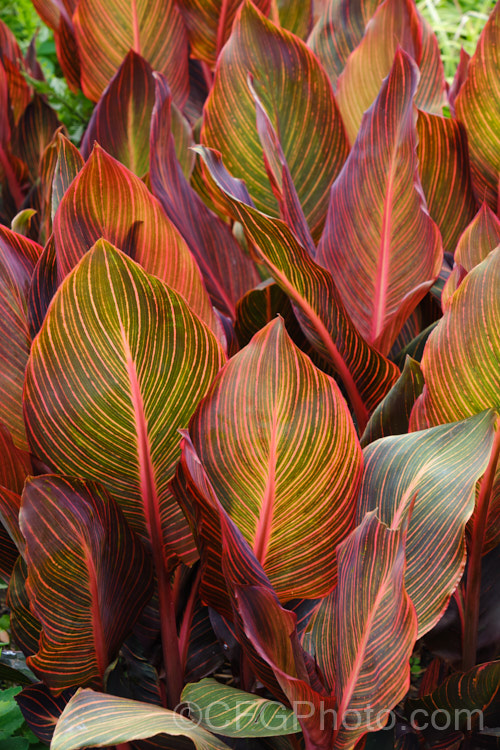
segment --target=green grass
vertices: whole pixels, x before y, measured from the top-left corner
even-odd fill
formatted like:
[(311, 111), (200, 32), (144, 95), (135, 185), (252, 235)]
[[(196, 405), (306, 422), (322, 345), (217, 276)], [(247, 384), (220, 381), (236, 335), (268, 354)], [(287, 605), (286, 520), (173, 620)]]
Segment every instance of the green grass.
[(459, 59), (461, 46), (470, 54), (474, 52), (479, 36), (489, 15), (495, 4), (495, 0), (417, 0), (417, 5), (420, 11), (430, 22), (437, 36), (441, 51), (445, 69), (445, 74), (448, 81), (452, 81)]

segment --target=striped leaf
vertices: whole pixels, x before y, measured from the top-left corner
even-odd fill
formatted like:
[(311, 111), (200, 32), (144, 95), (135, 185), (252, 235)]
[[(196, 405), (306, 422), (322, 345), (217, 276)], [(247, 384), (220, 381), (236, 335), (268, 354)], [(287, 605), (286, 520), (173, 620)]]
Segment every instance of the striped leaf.
[(146, 60), (153, 69), (165, 74), (171, 88), (175, 102), (182, 107), (188, 97), (188, 53), (187, 36), (182, 18), (174, 0), (136, 0), (132, 3), (119, 0), (79, 0), (73, 20), (81, 66), (81, 85), (86, 97), (98, 102), (106, 87), (117, 71), (126, 55), (131, 49)]
[(22, 395), (25, 370), (29, 354), (31, 342), (27, 319), (27, 301), (29, 288), (35, 265), (42, 250), (38, 244), (0, 225), (0, 420), (7, 428), (17, 446), (23, 449), (27, 448), (25, 429), (22, 411)]
[(260, 278), (250, 258), (246, 256), (227, 225), (206, 206), (185, 177), (175, 152), (171, 96), (165, 79), (156, 74), (156, 98), (151, 129), (150, 177), (152, 189), (171, 221), (186, 241), (200, 268), (208, 291), (215, 306), (234, 320), (236, 303), (249, 289), (259, 283)]
[(42, 217), (39, 240), (45, 243), (49, 238), (52, 231), (52, 220), (64, 193), (74, 178), (83, 166), (84, 161), (79, 151), (64, 135), (61, 127), (54, 135), (52, 140), (44, 151), (40, 166), (41, 196), (41, 209)]
[(487, 467), (494, 439), (496, 415), (491, 411), (486, 411), (467, 420), (414, 433), (383, 438), (364, 449), (365, 469), (358, 499), (358, 523), (368, 511), (375, 510), (381, 521), (392, 528), (413, 504), (406, 545), (406, 557), (405, 586), (416, 610), (419, 637), (428, 632), (441, 617), (463, 573), (466, 560), (465, 527), (474, 510), (476, 483)]
[(496, 51), (500, 42), (500, 7), (497, 2), (488, 19), (477, 44), (476, 50), (468, 64), (466, 78), (455, 100), (456, 117), (464, 124), (467, 132), (470, 154), (473, 185), (479, 201), (486, 200), (492, 210), (497, 211), (498, 189), (498, 175), (500, 168), (500, 149), (498, 144), (500, 136), (500, 75)]
[(355, 412), (359, 430), (364, 431), (368, 415), (389, 390), (399, 376), (398, 368), (377, 352), (364, 341), (351, 321), (340, 298), (331, 274), (313, 261), (284, 223), (266, 216), (251, 206), (239, 182), (229, 175), (215, 153), (201, 148), (201, 153), (213, 178), (221, 192), (230, 203), (233, 217), (243, 224), (246, 234), (254, 244), (254, 252), (265, 265), (276, 282), (291, 299), (300, 324), (306, 336), (323, 357), (333, 365), (339, 374)]
[(496, 726), (500, 709), (500, 661), (493, 661), (488, 663), (484, 663), (465, 673), (454, 673), (449, 677), (434, 691), (419, 698), (409, 699), (406, 704), (406, 710), (410, 712), (421, 709), (429, 716), (438, 711), (448, 713), (450, 717), (455, 717), (456, 724), (453, 728), (467, 731), (478, 728), (482, 729), (484, 725), (488, 726), (490, 721)]
[(348, 58), (344, 68), (337, 81), (336, 97), (350, 144), (354, 143), (361, 124), (363, 114), (371, 105), (379, 92), (383, 80), (390, 72), (396, 52), (399, 47), (412, 57), (421, 70), (420, 82), (415, 100), (420, 109), (440, 114), (445, 100), (445, 82), (443, 68), (435, 36), (428, 26), (424, 25), (413, 0), (385, 0), (375, 12), (360, 43)]
[(452, 296), (469, 271), (487, 258), (488, 254), (500, 244), (500, 221), (489, 207), (487, 203), (483, 202), (482, 206), (460, 237), (455, 253), (455, 265), (447, 280), (442, 293), (442, 304), (443, 310), (447, 309)]
[(151, 541), (156, 554), (161, 556), (161, 547), (170, 533), (178, 550), (191, 551), (192, 546), (181, 511), (173, 501), (168, 486), (179, 456), (179, 428), (186, 427), (194, 410), (222, 363), (224, 356), (213, 334), (191, 311), (181, 297), (106, 242), (101, 239), (62, 284), (53, 301), (42, 328), (32, 347), (25, 388), (25, 414), (30, 443), (35, 454), (55, 471), (101, 482), (120, 504), (132, 528)]
[(303, 39), (307, 39), (311, 30), (313, 22), (314, 0), (304, 0), (298, 3), (293, 0), (276, 0), (276, 5), (278, 12), (278, 16), (279, 24), (284, 28), (292, 32), (297, 36)]
[(46, 147), (50, 142), (60, 123), (55, 112), (40, 95), (35, 95), (24, 111), (12, 135), (12, 149), (14, 154), (25, 162), (28, 167), (30, 181), (35, 182), (39, 175), (41, 157)]
[(390, 73), (372, 106), (364, 116), (359, 133), (342, 173), (333, 185), (325, 231), (318, 247), (317, 260), (332, 272), (341, 297), (354, 323), (364, 338), (384, 354), (388, 353), (404, 323), (437, 278), (443, 257), (439, 231), (429, 216), (420, 185), (416, 147), (416, 112), (413, 101), (419, 74), (412, 60), (401, 48), (397, 50)]
[(498, 290), (500, 283), (500, 247), (496, 247), (479, 265), (473, 268), (452, 297), (448, 308), (427, 341), (421, 363), (426, 385), (412, 412), (410, 423), (410, 429), (423, 429), (433, 425), (460, 420), (489, 408), (500, 406), (500, 362), (498, 355), (500, 344), (500, 333), (498, 322), (500, 315), (500, 297)]
[(100, 98), (87, 127), (81, 146), (82, 153), (85, 159), (89, 157), (95, 141), (108, 153), (141, 178), (149, 170), (149, 135), (151, 114), (154, 106), (154, 82), (151, 65), (131, 48)]
[(136, 740), (146, 739), (160, 734), (175, 737), (185, 737), (191, 740), (196, 750), (228, 750), (227, 745), (201, 727), (179, 714), (153, 705), (130, 700), (85, 689), (79, 690), (66, 706), (56, 726), (51, 746), (51, 750), (76, 750), (93, 746), (105, 747)]
[[(242, 4), (242, 0), (179, 0), (178, 4), (184, 19), (193, 56), (207, 63), (213, 67), (224, 45), (230, 36), (233, 23), (238, 10)], [(271, 0), (255, 0), (255, 6), (264, 13), (267, 14), (271, 5)]]
[(143, 266), (148, 273), (155, 275), (185, 297), (188, 303), (197, 314), (214, 329), (218, 331), (218, 325), (198, 268), (185, 242), (173, 224), (167, 219), (158, 202), (147, 189), (140, 179), (96, 145), (88, 161), (64, 195), (54, 218), (53, 227), (59, 278), (60, 282), (95, 243), (101, 237), (120, 248)]
[(300, 726), (292, 711), (279, 702), (271, 701), (220, 683), (213, 679), (204, 679), (197, 683), (185, 685), (181, 699), (188, 704), (191, 718), (201, 726), (222, 736), (235, 737), (259, 737), (280, 736), (300, 732)]
[(327, 0), (324, 10), (313, 29), (308, 41), (309, 45), (319, 58), (328, 74), (334, 90), (339, 76), (342, 72), (349, 56), (362, 40), (367, 24), (374, 14), (381, 0)]
[(85, 685), (102, 686), (105, 670), (115, 657), (124, 639), (152, 594), (152, 569), (150, 560), (144, 548), (130, 530), (121, 511), (106, 491), (93, 483), (47, 475), (28, 480), (23, 493), (20, 515), (21, 530), (26, 540), (24, 555), (28, 568), (27, 589), (32, 610), (43, 626), (37, 652), (27, 658), (27, 664), (43, 681), (57, 692), (70, 687)]
[(53, 236), (52, 234), (39, 257), (34, 269), (28, 296), (28, 321), (29, 331), (32, 339), (36, 336), (42, 325), (50, 303), (58, 287), (57, 258)]
[(37, 737), (47, 744), (50, 744), (57, 721), (64, 708), (72, 694), (71, 690), (65, 691), (59, 696), (54, 696), (49, 689), (42, 682), (25, 687), (16, 699), (26, 722)]
[[(209, 608), (202, 605), (199, 596), (195, 602), (194, 610), (189, 625), (186, 631), (186, 639), (184, 649), (184, 682), (193, 682), (213, 674), (221, 667), (227, 657), (220, 642), (215, 634), (212, 626)], [(184, 614), (183, 623), (186, 622)]]
[(353, 748), (359, 738), (368, 732), (380, 728), (391, 710), (404, 696), (409, 686), (410, 678), (409, 660), (417, 635), (417, 625), (415, 611), (404, 586), (406, 520), (397, 528), (384, 526), (373, 511), (365, 515), (361, 524), (337, 549), (339, 581), (335, 597), (328, 600), (332, 604), (333, 636), (332, 648), (337, 706), (337, 727), (332, 748)]
[[(202, 143), (220, 151), (229, 170), (237, 177), (243, 177), (258, 209), (273, 216), (278, 216), (276, 200), (267, 176), (255, 119), (255, 104), (247, 83), (248, 73), (252, 76), (256, 90), (266, 111), (272, 113), (274, 129), (280, 134), (281, 145), (307, 221), (314, 238), (318, 240), (326, 216), (329, 189), (344, 163), (348, 149), (342, 124), (327, 76), (315, 57), (302, 41), (289, 32), (278, 28), (261, 14), (250, 1), (246, 0), (235, 21), (231, 37), (219, 58), (213, 87), (204, 110), (204, 120), (201, 137)], [(311, 95), (316, 106), (310, 107)], [(300, 78), (295, 72), (301, 70)]]
[(361, 469), (361, 451), (347, 406), (334, 380), (316, 368), (288, 337), (282, 319), (276, 319), (262, 330), (221, 370), (209, 394), (200, 405), (189, 425), (190, 437), (210, 483), (222, 505), (244, 535), (282, 602), (302, 597), (313, 598), (325, 596), (333, 587), (335, 579), (335, 547), (350, 532)]
[(0, 422), (0, 577), (7, 581), (10, 577), (15, 563), (24, 545), (24, 540), (19, 529), (18, 519), (21, 495), (26, 477), (32, 473), (31, 463), (29, 454), (14, 445), (12, 438), (6, 428)]
[(7, 596), (7, 604), (10, 610), (10, 626), (13, 640), (19, 647), (26, 657), (37, 652), (41, 633), (41, 624), (31, 611), (29, 599), (26, 587), (27, 571), (27, 565), (23, 557), (19, 555), (15, 564), (10, 578)]
[(466, 133), (464, 127), (456, 120), (420, 111), (417, 119), (419, 174), (430, 215), (439, 227), (442, 237), (444, 250), (453, 254), (459, 238), (476, 213), (477, 207), (472, 188)]
[(424, 385), (424, 380), (419, 363), (407, 355), (403, 370), (399, 378), (386, 396), (372, 414), (360, 441), (363, 448), (378, 439), (386, 436), (404, 434), (408, 431), (409, 422), (411, 411), (416, 399), (422, 392)]

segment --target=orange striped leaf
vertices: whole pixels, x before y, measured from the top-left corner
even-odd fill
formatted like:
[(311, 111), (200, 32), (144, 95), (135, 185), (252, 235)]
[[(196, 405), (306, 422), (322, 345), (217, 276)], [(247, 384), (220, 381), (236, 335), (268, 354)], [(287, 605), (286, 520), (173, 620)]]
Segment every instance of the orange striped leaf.
[(182, 18), (174, 0), (136, 0), (132, 3), (119, 0), (79, 0), (73, 19), (81, 66), (81, 80), (83, 92), (89, 98), (97, 102), (131, 48), (145, 59), (156, 70), (165, 74), (177, 104), (182, 107), (188, 97), (188, 53), (187, 36)]
[(406, 560), (405, 587), (416, 609), (419, 637), (428, 632), (441, 617), (463, 573), (466, 560), (465, 527), (474, 510), (476, 483), (487, 467), (494, 439), (496, 415), (491, 411), (486, 411), (467, 420), (405, 435), (387, 437), (371, 444), (364, 450), (365, 468), (358, 500), (358, 521), (369, 511), (375, 510), (381, 521), (389, 526), (394, 526), (413, 504), (405, 551)]
[(413, 100), (419, 74), (412, 60), (403, 50), (398, 49), (390, 73), (373, 105), (364, 116), (357, 139), (341, 174), (333, 186), (325, 231), (318, 247), (317, 260), (331, 271), (342, 299), (353, 321), (365, 339), (384, 354), (388, 353), (404, 323), (438, 276), (443, 256), (439, 231), (428, 214), (417, 172), (416, 133), (416, 111)]
[(214, 152), (200, 146), (199, 150), (216, 184), (230, 206), (234, 218), (242, 223), (248, 236), (254, 244), (254, 251), (278, 284), (293, 302), (295, 311), (305, 335), (325, 359), (333, 365), (341, 378), (354, 409), (359, 430), (363, 432), (369, 414), (389, 390), (399, 376), (399, 369), (366, 343), (355, 328), (343, 305), (330, 272), (315, 263), (306, 251), (301, 247), (288, 227), (281, 221), (268, 217), (251, 206), (251, 201), (242, 182), (231, 177)]
[(486, 200), (492, 210), (497, 211), (498, 191), (498, 176), (500, 168), (500, 75), (496, 51), (500, 42), (500, 6), (497, 2), (480, 36), (475, 53), (468, 63), (466, 78), (455, 100), (456, 117), (465, 125), (469, 143), (473, 184), (478, 201)]
[(158, 561), (163, 556), (162, 548), (171, 538), (176, 549), (192, 557), (192, 543), (184, 519), (168, 488), (180, 453), (178, 428), (186, 427), (197, 404), (221, 366), (224, 356), (214, 336), (189, 308), (181, 297), (105, 241), (100, 240), (61, 285), (52, 303), (41, 330), (32, 347), (25, 387), (25, 415), (30, 444), (34, 453), (55, 471), (101, 482), (119, 503), (132, 527), (152, 543)]
[(147, 272), (153, 274), (169, 284), (173, 289), (183, 295), (194, 311), (214, 330), (218, 330), (218, 325), (198, 268), (185, 242), (175, 227), (164, 214), (158, 202), (138, 177), (96, 145), (88, 161), (64, 195), (54, 218), (53, 225), (59, 280), (63, 279), (101, 236), (124, 251), (144, 267)]
[(198, 264), (214, 305), (234, 320), (236, 303), (249, 289), (259, 283), (260, 278), (251, 259), (244, 253), (227, 225), (206, 206), (187, 180), (176, 156), (173, 114), (170, 91), (164, 78), (156, 74), (156, 98), (151, 127), (150, 179), (153, 192), (161, 203), (167, 215), (186, 241)]
[(350, 532), (361, 469), (361, 450), (347, 406), (334, 380), (319, 370), (291, 341), (281, 319), (276, 319), (254, 336), (251, 342), (224, 367), (190, 422), (189, 433), (208, 480), (222, 505), (245, 537), (282, 602), (302, 597), (313, 598), (325, 596), (335, 583), (335, 546)]
[(27, 316), (27, 303), (30, 284), (34, 269), (42, 249), (38, 244), (2, 226), (0, 230), (0, 421), (4, 423), (18, 448), (27, 448), (24, 422), (22, 414), (22, 394), (25, 370), (31, 345)]
[[(258, 209), (273, 216), (278, 216), (276, 200), (267, 176), (255, 120), (255, 103), (246, 82), (250, 73), (260, 99), (267, 112), (272, 114), (273, 126), (280, 136), (281, 145), (306, 218), (314, 238), (319, 238), (327, 210), (329, 189), (344, 163), (348, 151), (343, 127), (327, 76), (315, 57), (300, 39), (289, 32), (278, 28), (263, 16), (250, 1), (246, 0), (234, 23), (232, 34), (218, 61), (213, 88), (206, 103), (201, 137), (202, 143), (220, 151), (231, 173), (246, 180), (249, 191)], [(309, 106), (312, 96), (316, 106)]]
[(24, 490), (20, 514), (20, 526), (26, 541), (24, 554), (28, 569), (27, 588), (32, 609), (43, 627), (37, 652), (27, 659), (28, 664), (56, 693), (73, 686), (87, 685), (102, 686), (106, 667), (113, 661), (124, 639), (152, 594), (152, 567), (146, 551), (130, 530), (120, 509), (108, 494), (96, 484), (48, 475), (29, 480)]

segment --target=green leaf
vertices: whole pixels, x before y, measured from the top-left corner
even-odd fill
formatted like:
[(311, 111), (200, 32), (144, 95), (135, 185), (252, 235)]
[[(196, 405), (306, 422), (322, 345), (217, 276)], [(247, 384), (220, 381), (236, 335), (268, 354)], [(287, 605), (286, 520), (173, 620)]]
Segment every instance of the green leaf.
[[(100, 240), (60, 286), (32, 349), (27, 371), (25, 393), (25, 414), (30, 443), (37, 456), (55, 471), (101, 482), (119, 503), (133, 529), (150, 541), (159, 555), (164, 544), (192, 559), (192, 541), (183, 515), (167, 488), (179, 456), (179, 429), (187, 426), (189, 419), (223, 362), (224, 355), (213, 334), (189, 308), (183, 298), (104, 240)], [(60, 380), (61, 367), (65, 373), (64, 381)], [(167, 538), (172, 540), (174, 549), (168, 545)]]
[(191, 718), (203, 727), (223, 736), (234, 737), (264, 737), (285, 735), (300, 732), (300, 724), (292, 711), (276, 701), (271, 701), (229, 686), (223, 685), (210, 677), (199, 682), (186, 685), (181, 696), (183, 701), (188, 704)]
[(90, 746), (108, 746), (151, 737), (161, 734), (178, 737), (178, 736), (190, 738), (197, 750), (228, 750), (227, 746), (220, 740), (181, 715), (152, 705), (100, 693), (87, 689), (79, 690), (66, 706), (56, 726), (50, 750), (76, 750)]

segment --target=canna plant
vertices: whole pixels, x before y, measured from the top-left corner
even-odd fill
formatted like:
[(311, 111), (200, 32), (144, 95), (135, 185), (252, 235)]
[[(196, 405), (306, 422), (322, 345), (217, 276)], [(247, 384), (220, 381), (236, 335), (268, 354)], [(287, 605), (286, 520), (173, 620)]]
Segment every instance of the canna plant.
[(71, 143), (51, 107), (32, 85), (42, 74), (31, 51), (24, 56), (7, 26), (0, 26), (0, 576), (6, 580), (17, 668), (1, 655), (0, 678), (24, 686), (15, 699), (34, 734), (55, 750), (91, 747), (316, 750), (497, 747), (500, 730), (500, 651), (498, 562), (500, 550), (500, 242), (498, 175), (500, 160), (500, 2), (493, 9), (471, 59), (464, 52), (452, 86), (446, 82), (436, 37), (411, 0), (238, 1), (142, 0), (32, 0), (38, 13), (54, 32), (59, 63), (69, 85), (96, 103), (79, 148)]

